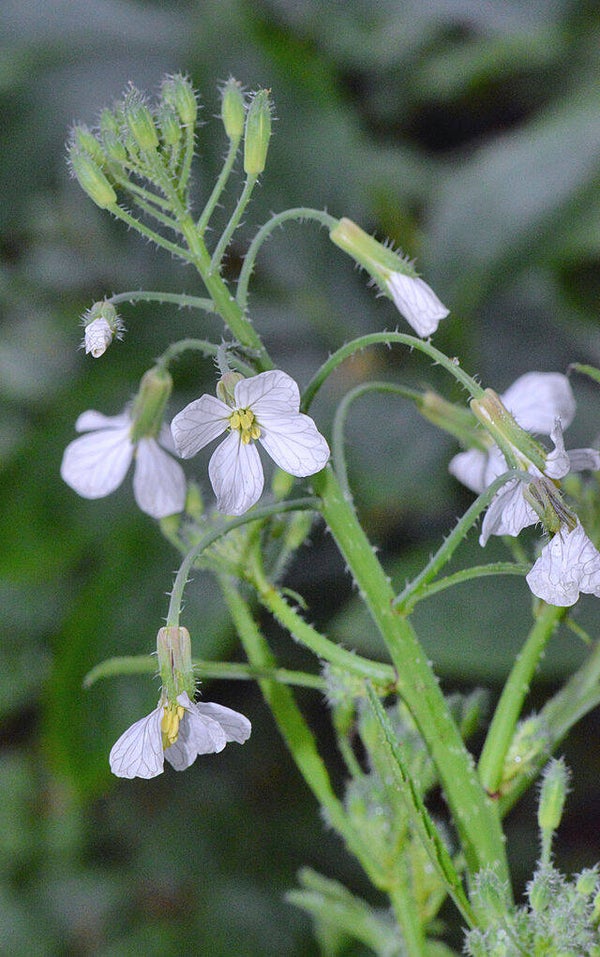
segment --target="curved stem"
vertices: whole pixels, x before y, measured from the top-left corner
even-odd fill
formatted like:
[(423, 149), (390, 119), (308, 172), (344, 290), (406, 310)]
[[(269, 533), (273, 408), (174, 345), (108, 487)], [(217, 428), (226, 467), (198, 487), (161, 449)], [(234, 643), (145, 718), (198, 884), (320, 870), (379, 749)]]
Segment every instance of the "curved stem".
[(403, 590), (394, 600), (393, 605), (401, 613), (408, 614), (419, 599), (421, 590), (438, 572), (450, 559), (458, 546), (464, 539), (481, 514), (488, 506), (500, 488), (517, 477), (530, 482), (531, 476), (527, 473), (516, 470), (510, 470), (496, 478), (492, 484), (480, 494), (461, 518), (440, 548), (432, 557), (424, 568)]
[[(184, 351), (199, 351), (204, 355), (210, 357), (217, 357), (220, 347), (206, 340), (190, 338), (186, 338), (171, 344), (160, 357), (156, 360), (157, 364), (167, 365), (172, 360), (179, 357)], [(230, 362), (233, 367), (247, 376), (251, 376), (255, 373), (252, 368), (234, 355), (231, 355)]]
[(410, 610), (414, 609), (415, 605), (423, 600), (450, 588), (478, 578), (502, 575), (524, 576), (530, 569), (530, 564), (521, 564), (510, 562), (497, 562), (484, 565), (468, 567), (445, 577), (421, 589), (419, 595), (411, 595)]
[(186, 307), (199, 309), (211, 313), (216, 313), (216, 308), (214, 302), (210, 299), (182, 294), (152, 291), (139, 290), (141, 291), (129, 291), (121, 293), (108, 297), (106, 301), (116, 305), (123, 302), (135, 303), (136, 302), (151, 302), (172, 303), (181, 307)]
[(386, 392), (399, 395), (412, 400), (421, 398), (421, 393), (411, 389), (388, 382), (371, 382), (356, 386), (345, 395), (337, 407), (332, 428), (332, 459), (338, 480), (347, 498), (351, 500), (351, 493), (347, 476), (347, 470), (344, 451), (344, 429), (350, 406), (356, 399), (370, 392)]
[(337, 350), (321, 367), (313, 377), (304, 391), (301, 406), (302, 411), (307, 412), (317, 393), (328, 377), (345, 359), (357, 352), (371, 345), (382, 344), (390, 345), (396, 343), (408, 346), (424, 353), (434, 360), (434, 363), (442, 366), (467, 390), (472, 397), (479, 398), (485, 393), (482, 387), (470, 376), (462, 370), (456, 360), (448, 357), (437, 349), (428, 341), (406, 334), (394, 332), (382, 332), (369, 334), (356, 339)]
[(169, 241), (148, 227), (143, 223), (120, 206), (114, 205), (109, 208), (109, 212), (137, 231), (160, 247), (166, 250), (176, 257), (183, 260), (188, 263), (193, 263), (194, 259), (187, 251), (178, 245)]
[(185, 586), (194, 563), (202, 552), (220, 538), (232, 530), (252, 522), (259, 521), (284, 512), (312, 510), (319, 510), (320, 503), (317, 498), (307, 497), (290, 501), (282, 502), (256, 509), (237, 518), (226, 520), (221, 524), (207, 532), (193, 548), (186, 555), (177, 573), (171, 595), (166, 623), (167, 627), (179, 625), (179, 617)]
[(272, 232), (286, 221), (291, 220), (301, 221), (306, 220), (314, 220), (329, 229), (333, 228), (339, 220), (322, 211), (305, 207), (295, 207), (274, 215), (270, 220), (261, 227), (252, 241), (245, 256), (238, 282), (236, 299), (242, 309), (246, 310), (248, 295), (248, 287), (250, 279), (258, 253), (262, 245)]

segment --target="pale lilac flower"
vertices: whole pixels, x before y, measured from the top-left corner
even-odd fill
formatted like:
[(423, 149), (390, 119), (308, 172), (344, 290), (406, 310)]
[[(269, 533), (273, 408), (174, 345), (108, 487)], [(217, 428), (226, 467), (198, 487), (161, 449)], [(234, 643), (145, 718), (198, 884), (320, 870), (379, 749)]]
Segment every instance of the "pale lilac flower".
[(426, 338), (432, 335), (436, 330), (440, 321), (449, 315), (449, 311), (442, 303), (427, 283), (419, 277), (412, 277), (400, 272), (392, 272), (386, 280), (387, 287), (398, 310), (420, 337)]
[(229, 708), (213, 703), (192, 702), (187, 693), (182, 692), (173, 704), (163, 699), (149, 715), (137, 721), (124, 732), (111, 749), (109, 761), (112, 772), (117, 776), (130, 779), (136, 777), (147, 779), (152, 778), (163, 772), (165, 756), (175, 770), (182, 771), (189, 767), (199, 755), (221, 752), (229, 741), (234, 741), (243, 744), (251, 734), (251, 723), (245, 716)]
[(80, 414), (75, 426), (77, 431), (89, 433), (70, 443), (65, 450), (61, 467), (61, 475), (64, 481), (81, 496), (88, 499), (101, 498), (115, 491), (123, 481), (130, 466), (134, 460), (133, 486), (135, 499), (140, 509), (156, 520), (183, 510), (186, 496), (186, 481), (182, 468), (164, 449), (172, 450), (171, 436), (167, 427), (163, 426), (157, 439), (144, 436), (134, 443), (131, 438), (132, 420), (128, 410), (112, 418), (93, 410)]
[(242, 515), (259, 500), (264, 484), (264, 473), (256, 445), (257, 440), (279, 467), (293, 476), (305, 477), (319, 472), (329, 460), (330, 452), (327, 443), (310, 417), (299, 412), (300, 400), (298, 386), (290, 376), (279, 370), (272, 370), (236, 382), (230, 404), (212, 395), (205, 394), (185, 407), (174, 419), (171, 426), (177, 452), (184, 458), (193, 456), (209, 443), (227, 431), (227, 436), (214, 452), (209, 463), (209, 477), (217, 499), (217, 510), (229, 515)]
[[(562, 479), (570, 471), (580, 471), (586, 469), (600, 469), (600, 451), (588, 449), (565, 450), (562, 429), (572, 423), (576, 406), (569, 382), (563, 374), (530, 372), (522, 376), (499, 398), (521, 427), (533, 433), (549, 435), (555, 448), (547, 454), (543, 475), (552, 479)], [(522, 529), (537, 522), (540, 518), (523, 495), (524, 485), (519, 479), (506, 484), (495, 496), (483, 520), (479, 544), (485, 545), (490, 535), (518, 535)], [(449, 465), (450, 473), (478, 495), (499, 476), (508, 470), (506, 459), (497, 445), (491, 444), (487, 450), (472, 449), (454, 456)], [(514, 449), (515, 457), (534, 478), (543, 474), (532, 462), (525, 461), (519, 450)]]
[(559, 530), (543, 548), (539, 557), (526, 577), (527, 582), (533, 594), (549, 604), (562, 607), (572, 606), (578, 599), (580, 592), (592, 594), (600, 598), (600, 554), (588, 537), (579, 522), (572, 531), (564, 525)]

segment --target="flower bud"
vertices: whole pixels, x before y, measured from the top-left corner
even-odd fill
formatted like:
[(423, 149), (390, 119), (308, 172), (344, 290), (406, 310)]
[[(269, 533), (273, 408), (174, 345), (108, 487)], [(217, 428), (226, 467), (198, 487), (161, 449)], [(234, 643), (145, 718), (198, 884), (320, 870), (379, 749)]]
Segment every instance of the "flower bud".
[(70, 153), (70, 161), (72, 170), (81, 187), (96, 204), (102, 209), (115, 206), (117, 202), (117, 197), (112, 185), (96, 163), (88, 154), (72, 149)]
[(568, 770), (562, 758), (557, 760), (553, 759), (549, 762), (544, 771), (541, 784), (540, 797), (538, 811), (538, 824), (542, 834), (552, 834), (558, 827), (562, 817), (568, 786)]
[(244, 155), (244, 172), (250, 176), (257, 176), (264, 171), (271, 132), (271, 106), (269, 90), (260, 90), (254, 95), (247, 112), (245, 124)]
[(101, 301), (94, 304), (83, 316), (83, 323), (85, 327), (83, 345), (87, 354), (91, 353), (92, 357), (97, 358), (104, 354), (114, 337), (121, 340), (124, 329), (124, 325), (112, 304), (105, 301)]
[(474, 422), (472, 413), (467, 409), (446, 400), (431, 389), (427, 389), (423, 394), (415, 399), (415, 404), (421, 415), (437, 426), (455, 437), (467, 448), (478, 448), (484, 451), (489, 448), (490, 440), (485, 441), (486, 436), (482, 437), (481, 431)]
[(127, 98), (124, 105), (124, 116), (136, 146), (144, 152), (151, 152), (157, 149), (159, 140), (151, 111), (141, 99), (136, 91), (132, 91)]
[(132, 412), (131, 442), (135, 443), (145, 437), (155, 438), (159, 433), (164, 421), (164, 411), (172, 390), (172, 377), (166, 369), (160, 366), (156, 366), (146, 372), (142, 378), (139, 390), (134, 402)]
[(231, 77), (229, 77), (221, 92), (222, 100), (222, 107), (221, 114), (226, 134), (230, 141), (235, 142), (239, 140), (243, 135), (246, 115), (244, 98), (241, 89), (240, 83)]
[(530, 465), (534, 465), (539, 471), (543, 472), (546, 460), (546, 452), (540, 444), (527, 432), (519, 426), (515, 419), (503, 404), (499, 397), (493, 390), (488, 388), (481, 399), (472, 399), (470, 406), (473, 412), (500, 448), (510, 466), (514, 468), (520, 468), (527, 472)]
[(195, 683), (191, 655), (191, 644), (189, 632), (185, 627), (173, 626), (159, 628), (157, 636), (157, 651), (160, 676), (164, 692), (169, 701), (175, 701), (181, 693), (186, 692), (192, 697), (195, 690)]
[(344, 217), (330, 230), (330, 239), (368, 271), (383, 293), (392, 299), (398, 310), (420, 337), (427, 337), (436, 331), (439, 321), (447, 316), (449, 312), (430, 287), (418, 276), (413, 264), (370, 236), (351, 220)]
[(158, 114), (158, 123), (161, 133), (163, 141), (167, 146), (173, 147), (177, 146), (181, 139), (182, 135), (182, 131), (178, 115), (173, 109), (165, 104), (163, 104), (159, 107)]
[(105, 157), (99, 142), (91, 131), (86, 126), (82, 125), (73, 128), (72, 133), (72, 141), (77, 150), (90, 156), (100, 167), (104, 165), (105, 161)]
[(162, 85), (161, 94), (162, 101), (169, 106), (174, 107), (182, 123), (186, 126), (193, 126), (196, 121), (198, 106), (195, 92), (190, 81), (184, 76), (179, 74), (166, 78)]
[(241, 374), (237, 372), (229, 371), (224, 374), (218, 382), (216, 388), (216, 392), (219, 399), (224, 402), (232, 408), (235, 408), (235, 398), (234, 393), (236, 384), (244, 378)]

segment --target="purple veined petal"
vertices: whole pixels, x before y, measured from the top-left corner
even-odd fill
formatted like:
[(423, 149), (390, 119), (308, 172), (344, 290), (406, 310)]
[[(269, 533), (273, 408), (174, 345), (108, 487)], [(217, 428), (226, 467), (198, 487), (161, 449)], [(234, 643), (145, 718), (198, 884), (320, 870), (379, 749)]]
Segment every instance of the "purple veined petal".
[(239, 431), (232, 431), (213, 453), (209, 463), (209, 477), (217, 499), (217, 509), (227, 515), (242, 515), (260, 499), (264, 485), (264, 475), (258, 452), (254, 443), (245, 444), (241, 442)]
[(245, 742), (249, 737), (251, 733), (251, 723), (245, 716), (229, 708), (210, 702), (197, 702), (194, 706), (197, 712), (218, 722), (225, 734), (228, 741), (234, 741), (241, 744)]
[(522, 428), (533, 433), (550, 435), (557, 418), (561, 420), (562, 426), (565, 430), (572, 422), (576, 411), (576, 404), (568, 378), (560, 373), (529, 372), (519, 377), (501, 396), (502, 402), (513, 415)]
[(80, 432), (109, 429), (123, 429), (131, 425), (131, 420), (130, 416), (126, 411), (115, 416), (107, 416), (95, 410), (89, 410), (80, 414), (76, 421), (75, 426), (76, 431)]
[(209, 443), (221, 435), (227, 430), (232, 410), (223, 402), (215, 396), (205, 394), (198, 399), (190, 403), (180, 412), (175, 416), (171, 424), (171, 430), (177, 451), (184, 458), (192, 457)]
[(329, 446), (324, 438), (319, 432), (312, 418), (304, 414), (298, 413), (285, 416), (270, 414), (261, 416), (258, 420), (261, 431), (259, 441), (278, 466), (288, 473), (298, 477), (312, 475), (324, 468), (330, 456)]
[(142, 438), (136, 447), (133, 486), (135, 499), (140, 509), (155, 519), (160, 519), (184, 510), (186, 496), (186, 480), (183, 470), (179, 464), (151, 438)]
[(109, 761), (112, 772), (117, 776), (130, 779), (136, 777), (147, 779), (153, 778), (163, 771), (164, 764), (161, 731), (161, 724), (163, 708), (160, 704), (153, 712), (136, 722), (125, 731), (113, 746), (109, 756)]
[(291, 413), (298, 413), (300, 405), (300, 396), (297, 383), (288, 375), (280, 370), (270, 370), (249, 378), (241, 380), (235, 386), (234, 395), (237, 408), (246, 408), (250, 407), (259, 421), (264, 414), (283, 415)]
[(519, 480), (507, 483), (494, 497), (483, 520), (479, 542), (483, 548), (491, 535), (507, 535), (515, 537), (526, 527), (537, 523), (539, 519), (535, 511), (524, 498), (522, 484)]
[(550, 604), (561, 607), (571, 607), (578, 599), (580, 592), (588, 593), (600, 597), (600, 555), (579, 523), (571, 532), (563, 528), (543, 547), (539, 557), (526, 577), (527, 582), (533, 594)]
[(190, 702), (180, 722), (177, 740), (163, 753), (174, 769), (179, 771), (187, 769), (195, 761), (196, 757), (203, 754), (218, 753), (225, 748), (227, 741), (226, 734), (218, 722), (197, 712), (194, 704)]
[(113, 492), (122, 482), (127, 472), (133, 456), (134, 447), (129, 438), (129, 425), (125, 428), (113, 428), (92, 432), (76, 439), (67, 446), (64, 453), (60, 471), (63, 480), (81, 496), (90, 499), (101, 498)]
[(570, 463), (570, 471), (574, 472), (578, 472), (586, 470), (590, 470), (595, 471), (600, 470), (600, 451), (590, 448), (582, 448), (567, 451)]
[(398, 310), (419, 336), (425, 338), (433, 334), (437, 329), (440, 320), (448, 316), (449, 311), (425, 281), (417, 277), (412, 277), (396, 272), (391, 274), (387, 282), (388, 289)]

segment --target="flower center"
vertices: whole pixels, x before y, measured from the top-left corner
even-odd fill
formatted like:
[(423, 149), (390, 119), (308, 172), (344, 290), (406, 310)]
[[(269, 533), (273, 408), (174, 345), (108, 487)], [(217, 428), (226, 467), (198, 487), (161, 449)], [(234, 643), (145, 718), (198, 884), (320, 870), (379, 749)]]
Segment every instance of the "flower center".
[(161, 725), (162, 745), (164, 751), (178, 740), (179, 725), (183, 717), (185, 709), (180, 704), (167, 704), (164, 709)]
[(229, 417), (230, 429), (239, 431), (242, 443), (249, 444), (251, 440), (255, 440), (260, 437), (261, 431), (254, 414), (249, 407), (245, 409), (236, 409)]

